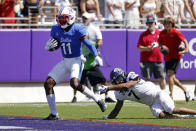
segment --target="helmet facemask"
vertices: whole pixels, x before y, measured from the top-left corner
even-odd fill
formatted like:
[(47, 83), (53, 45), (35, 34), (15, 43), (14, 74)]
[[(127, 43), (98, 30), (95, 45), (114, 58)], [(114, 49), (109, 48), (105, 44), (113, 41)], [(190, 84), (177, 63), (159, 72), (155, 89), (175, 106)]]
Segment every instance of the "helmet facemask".
[(61, 9), (60, 10), (57, 16), (56, 15), (56, 20), (57, 22), (61, 27), (62, 28), (64, 29), (71, 25), (75, 22), (75, 12), (72, 8), (68, 7), (64, 7)]
[(64, 14), (60, 14), (56, 16), (57, 23), (62, 26), (68, 25), (69, 19), (69, 15)]
[(114, 85), (123, 83), (124, 82), (124, 78), (120, 75), (118, 76), (112, 80), (112, 84)]
[(111, 83), (114, 85), (119, 84), (125, 82), (126, 78), (126, 74), (125, 73), (122, 69), (118, 68), (115, 68), (110, 74)]

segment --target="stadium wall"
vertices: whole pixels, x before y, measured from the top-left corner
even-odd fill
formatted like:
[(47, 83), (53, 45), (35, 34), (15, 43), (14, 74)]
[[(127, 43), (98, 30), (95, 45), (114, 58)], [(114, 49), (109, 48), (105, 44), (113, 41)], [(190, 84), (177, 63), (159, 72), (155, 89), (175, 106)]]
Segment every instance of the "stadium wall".
[[(44, 49), (45, 44), (50, 37), (50, 30), (32, 29), (28, 29), (26, 30), (0, 30), (1, 51), (0, 54), (0, 82), (40, 82), (44, 81), (47, 75), (54, 65), (58, 63), (62, 58), (60, 50), (53, 52), (49, 52)], [(118, 67), (122, 68), (127, 71), (131, 71), (132, 70), (140, 74), (139, 63), (139, 57), (140, 53), (137, 47), (137, 43), (139, 36), (143, 30), (128, 30), (124, 29), (120, 30), (110, 30), (104, 29), (106, 30), (102, 30), (103, 36), (103, 45), (100, 49), (102, 57), (104, 62), (104, 65), (101, 69), (108, 80), (109, 80), (109, 73), (114, 67)], [(181, 80), (195, 80), (196, 76), (196, 29), (191, 29), (185, 30), (185, 28), (182, 32), (187, 39), (189, 43), (189, 53), (183, 56), (179, 66), (179, 70), (176, 76)]]

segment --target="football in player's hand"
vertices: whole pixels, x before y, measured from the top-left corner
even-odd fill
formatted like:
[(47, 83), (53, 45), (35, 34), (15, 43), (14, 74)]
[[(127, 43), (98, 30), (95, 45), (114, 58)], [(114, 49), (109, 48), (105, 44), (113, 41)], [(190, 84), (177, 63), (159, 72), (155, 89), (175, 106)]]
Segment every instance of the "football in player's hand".
[(49, 51), (54, 51), (58, 49), (59, 49), (60, 45), (58, 40), (57, 39), (53, 39), (57, 41), (55, 41), (56, 43), (55, 45), (54, 43), (54, 47)]
[(49, 51), (53, 51), (57, 50), (60, 46), (60, 45), (57, 39), (51, 38), (51, 40), (50, 38), (46, 44), (45, 49)]
[(178, 51), (182, 51), (185, 50), (185, 45), (183, 41), (178, 47)]
[(167, 46), (163, 45), (160, 47), (160, 51), (165, 55), (168, 55), (169, 54), (169, 50)]

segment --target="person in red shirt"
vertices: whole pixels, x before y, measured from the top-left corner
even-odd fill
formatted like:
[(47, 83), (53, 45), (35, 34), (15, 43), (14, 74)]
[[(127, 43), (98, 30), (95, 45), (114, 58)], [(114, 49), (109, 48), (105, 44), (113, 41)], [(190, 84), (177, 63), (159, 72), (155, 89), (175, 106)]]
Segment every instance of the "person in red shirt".
[[(160, 45), (160, 46), (165, 45), (169, 50), (168, 54), (164, 56), (165, 63), (165, 67), (167, 75), (169, 85), (170, 95), (173, 99), (173, 88), (174, 84), (175, 84), (183, 90), (185, 94), (186, 101), (189, 101), (190, 97), (189, 93), (186, 89), (181, 83), (175, 76), (175, 75), (177, 71), (182, 54), (186, 54), (188, 51), (188, 43), (187, 41), (181, 32), (175, 29), (175, 21), (173, 18), (169, 17), (167, 18), (165, 18), (163, 23), (165, 28), (165, 29), (161, 31), (158, 41)], [(180, 51), (178, 49), (179, 45), (183, 42), (185, 47), (184, 50)]]
[(165, 74), (164, 70), (162, 54), (160, 51), (158, 43), (158, 40), (160, 32), (156, 27), (155, 29), (156, 24), (155, 17), (153, 16), (148, 16), (147, 19), (146, 23), (147, 27), (148, 27), (146, 31), (141, 34), (138, 42), (137, 46), (141, 53), (140, 56), (140, 66), (142, 74), (142, 75), (146, 81), (150, 81), (151, 79), (152, 74), (154, 74), (154, 77), (159, 80), (159, 84), (161, 89), (165, 89), (166, 85)]
[[(15, 18), (14, 5), (15, 0), (0, 0), (0, 17), (6, 17), (13, 18), (11, 17)], [(14, 24), (15, 22), (15, 20), (13, 19), (9, 19), (11, 20), (3, 20), (0, 22), (7, 24)], [(8, 27), (4, 26), (3, 28), (12, 28), (15, 26), (6, 26)]]

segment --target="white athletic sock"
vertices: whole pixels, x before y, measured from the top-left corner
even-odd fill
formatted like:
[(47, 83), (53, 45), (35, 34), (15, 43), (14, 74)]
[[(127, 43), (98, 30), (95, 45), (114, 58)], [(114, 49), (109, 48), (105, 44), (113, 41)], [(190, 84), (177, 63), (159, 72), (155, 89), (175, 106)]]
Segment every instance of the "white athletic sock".
[(189, 119), (195, 119), (196, 117), (196, 115), (182, 115), (181, 114), (182, 118)]
[(101, 99), (97, 96), (91, 91), (86, 87), (85, 87), (84, 91), (82, 93), (88, 97), (91, 98), (96, 102), (99, 102), (97, 101)]
[(52, 114), (54, 115), (58, 115), (56, 108), (55, 98), (55, 94), (51, 94), (46, 96), (47, 98), (48, 103)]

